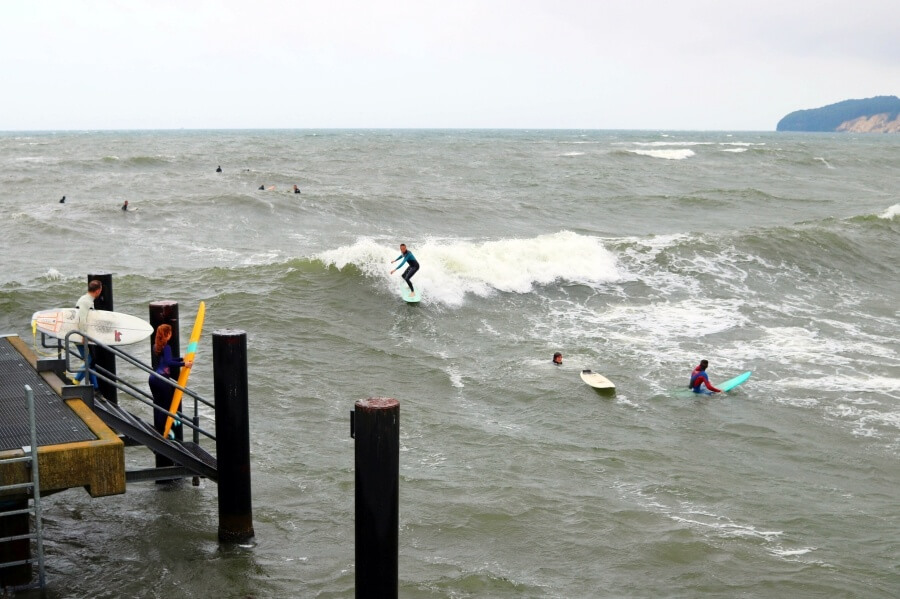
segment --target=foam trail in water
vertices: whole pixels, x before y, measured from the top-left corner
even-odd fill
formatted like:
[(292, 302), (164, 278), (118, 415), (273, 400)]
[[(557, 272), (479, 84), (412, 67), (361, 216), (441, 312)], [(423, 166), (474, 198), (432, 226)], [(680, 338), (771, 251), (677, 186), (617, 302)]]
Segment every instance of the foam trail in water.
[[(461, 305), (467, 293), (484, 296), (497, 292), (530, 293), (535, 287), (561, 281), (592, 286), (620, 280), (621, 275), (615, 258), (597, 238), (565, 231), (526, 239), (511, 239), (483, 242), (448, 240), (426, 240), (410, 247), (422, 266), (413, 281), (420, 282), (430, 300), (453, 306)], [(399, 272), (390, 278), (391, 262), (398, 254), (398, 250), (372, 239), (362, 239), (351, 245), (330, 250), (315, 256), (325, 264), (340, 269), (352, 264), (366, 276), (379, 279), (393, 287), (400, 285)]]

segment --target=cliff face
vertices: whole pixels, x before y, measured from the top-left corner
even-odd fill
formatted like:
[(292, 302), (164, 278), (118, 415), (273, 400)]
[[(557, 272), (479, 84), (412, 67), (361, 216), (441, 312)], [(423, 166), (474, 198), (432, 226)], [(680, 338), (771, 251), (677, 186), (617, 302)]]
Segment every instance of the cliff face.
[(883, 113), (869, 117), (862, 116), (852, 120), (841, 123), (835, 130), (858, 133), (900, 133), (900, 117), (895, 118), (891, 121), (889, 113)]
[(878, 96), (873, 98), (849, 100), (814, 109), (801, 110), (790, 113), (778, 122), (776, 131), (815, 131), (824, 132), (837, 131), (860, 132), (900, 132), (900, 98), (893, 96)]

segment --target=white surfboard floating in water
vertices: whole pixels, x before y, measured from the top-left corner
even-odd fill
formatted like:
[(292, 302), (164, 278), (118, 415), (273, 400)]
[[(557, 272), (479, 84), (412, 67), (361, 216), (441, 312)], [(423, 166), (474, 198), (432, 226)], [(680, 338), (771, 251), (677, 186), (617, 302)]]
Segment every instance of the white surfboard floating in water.
[(418, 304), (421, 300), (421, 285), (416, 285), (415, 292), (411, 292), (408, 287), (404, 282), (399, 289), (400, 294), (402, 298), (409, 304)]
[[(84, 332), (91, 337), (109, 346), (127, 345), (139, 342), (149, 337), (153, 332), (152, 326), (147, 322), (137, 317), (122, 313), (100, 310), (90, 310)], [(35, 312), (31, 317), (36, 329), (50, 336), (62, 339), (71, 331), (78, 330), (77, 314), (78, 310), (74, 308), (68, 309), (52, 309)], [(69, 338), (76, 343), (81, 343), (83, 338), (79, 335), (74, 335)]]
[(583, 369), (580, 375), (583, 381), (590, 386), (599, 391), (610, 393), (615, 393), (615, 385), (606, 377), (589, 369)]

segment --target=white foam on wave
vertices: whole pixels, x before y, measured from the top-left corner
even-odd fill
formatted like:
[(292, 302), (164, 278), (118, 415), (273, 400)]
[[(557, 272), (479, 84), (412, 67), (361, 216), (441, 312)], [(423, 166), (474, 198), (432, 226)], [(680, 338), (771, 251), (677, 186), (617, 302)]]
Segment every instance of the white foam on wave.
[(885, 435), (895, 437), (895, 431), (900, 429), (900, 412), (894, 411), (883, 412), (876, 409), (866, 409), (843, 403), (825, 408), (825, 412), (828, 416), (849, 423), (853, 436), (868, 438), (881, 438)]
[(768, 327), (763, 330), (763, 336), (757, 340), (744, 346), (749, 359), (757, 358), (764, 359), (772, 355), (772, 348), (778, 348), (779, 359), (795, 364), (813, 364), (835, 368), (843, 365), (847, 362), (842, 353), (846, 348), (840, 340), (833, 338), (823, 338), (818, 332), (800, 327)]
[(668, 340), (676, 341), (686, 337), (693, 338), (717, 333), (746, 325), (748, 319), (739, 312), (743, 302), (739, 300), (713, 300), (705, 301), (692, 299), (679, 302), (667, 302), (638, 305), (629, 304), (607, 307), (601, 311), (580, 315), (579, 319), (591, 326), (585, 327), (585, 335), (593, 335), (592, 326), (600, 327), (609, 335), (619, 335), (641, 343), (657, 347), (661, 344), (665, 345)]
[(634, 274), (634, 278), (642, 280), (659, 293), (665, 296), (692, 292), (696, 285), (694, 278), (684, 276), (684, 272), (703, 272), (720, 279), (724, 285), (731, 285), (741, 292), (745, 290), (742, 283), (746, 278), (746, 255), (738, 253), (733, 246), (722, 249), (719, 253), (712, 255), (704, 253), (672, 251), (665, 259), (666, 266), (661, 268), (659, 262), (660, 256), (682, 245), (688, 244), (704, 236), (693, 234), (671, 234), (669, 235), (658, 235), (648, 238), (626, 238), (621, 261), (626, 269)]
[(734, 153), (742, 153), (747, 151), (747, 148), (725, 148), (720, 151)]
[[(779, 357), (793, 364), (805, 364), (804, 369), (808, 376), (785, 380), (785, 384), (803, 388), (837, 391), (853, 389), (884, 393), (897, 393), (899, 382), (895, 379), (868, 375), (857, 377), (835, 374), (848, 366), (848, 354), (854, 354), (885, 362), (895, 363), (896, 358), (890, 347), (885, 346), (882, 340), (876, 336), (866, 334), (857, 327), (848, 325), (842, 328), (842, 333), (828, 335), (802, 327), (768, 327), (763, 330), (764, 336), (744, 346), (747, 359), (765, 359), (771, 356), (772, 348), (777, 346)], [(834, 321), (823, 320), (829, 324)]]
[(667, 147), (672, 146), (685, 147), (694, 146), (713, 145), (713, 142), (708, 142), (686, 141), (681, 142), (675, 141), (655, 141), (653, 142), (617, 142), (612, 145), (624, 145), (626, 144), (638, 146), (655, 147)]
[[(630, 302), (612, 305), (562, 301), (554, 302), (552, 310), (544, 317), (532, 320), (529, 329), (535, 338), (549, 340), (557, 345), (583, 347), (617, 347), (632, 362), (641, 364), (651, 370), (658, 369), (670, 371), (676, 363), (689, 372), (696, 357), (692, 351), (685, 348), (686, 339), (691, 344), (707, 338), (715, 338), (716, 333), (745, 326), (748, 318), (741, 313), (742, 300), (686, 299), (681, 301), (662, 301), (647, 303)], [(740, 348), (719, 345), (716, 351), (716, 366), (724, 371), (736, 371), (752, 363), (745, 359)], [(670, 380), (648, 379), (647, 383), (657, 392), (665, 392), (671, 384)], [(589, 353), (582, 363), (591, 363), (596, 356)]]
[(710, 529), (720, 536), (726, 538), (755, 538), (767, 541), (773, 541), (783, 534), (783, 531), (771, 531), (759, 530), (753, 525), (737, 523), (727, 517), (704, 511), (689, 508), (683, 516), (670, 513), (669, 517), (674, 521), (690, 525), (693, 529), (697, 527)]
[(727, 516), (715, 513), (711, 510), (697, 505), (690, 501), (666, 499), (654, 496), (632, 485), (620, 483), (615, 485), (628, 499), (647, 509), (660, 513), (673, 521), (684, 525), (701, 534), (711, 534), (721, 538), (746, 538), (757, 539), (764, 544), (772, 544), (778, 547), (775, 543), (783, 535), (784, 531), (761, 530), (751, 524), (738, 523)]
[(627, 150), (629, 153), (661, 159), (674, 160), (683, 160), (695, 155), (693, 151), (689, 149), (677, 149), (655, 150)]
[[(888, 393), (900, 394), (900, 379), (880, 376), (861, 375), (857, 376), (841, 375), (822, 376), (815, 378), (815, 387), (822, 389), (840, 391), (853, 391), (883, 394)], [(860, 400), (854, 403), (867, 404), (868, 400)]]
[[(430, 300), (453, 306), (461, 305), (467, 293), (487, 297), (497, 292), (528, 293), (538, 286), (564, 282), (594, 286), (620, 280), (622, 276), (615, 258), (597, 238), (566, 231), (525, 239), (510, 239), (482, 242), (454, 240), (426, 240), (410, 248), (420, 263), (421, 269), (412, 281), (420, 282)], [(390, 276), (390, 261), (398, 256), (397, 248), (367, 237), (347, 246), (323, 252), (315, 257), (326, 265), (341, 269), (352, 264), (366, 276), (380, 280), (383, 287), (394, 288), (401, 284), (399, 273)]]
[(900, 213), (900, 204), (894, 204), (883, 213), (879, 217), (879, 218), (888, 220), (892, 220), (897, 217)]
[(768, 548), (769, 553), (777, 557), (788, 559), (790, 561), (799, 561), (797, 560), (792, 560), (789, 558), (796, 558), (800, 556), (805, 555), (817, 550), (817, 547), (804, 547), (797, 549), (786, 549), (779, 545), (779, 546)]
[(585, 155), (585, 152), (582, 152), (574, 151), (572, 152), (568, 152), (558, 155), (561, 157), (574, 157), (581, 156)]

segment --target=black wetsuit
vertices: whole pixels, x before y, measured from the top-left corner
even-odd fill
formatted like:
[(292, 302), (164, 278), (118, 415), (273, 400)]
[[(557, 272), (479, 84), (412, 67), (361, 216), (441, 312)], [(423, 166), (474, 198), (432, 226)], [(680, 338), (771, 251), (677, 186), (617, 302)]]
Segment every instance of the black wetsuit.
[(414, 287), (410, 280), (420, 268), (419, 264), (412, 253), (408, 249), (405, 254), (401, 254), (398, 259), (402, 257), (403, 259), (397, 267), (397, 271), (405, 263), (409, 265), (403, 274), (402, 277), (406, 282), (412, 292), (414, 292)]

